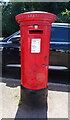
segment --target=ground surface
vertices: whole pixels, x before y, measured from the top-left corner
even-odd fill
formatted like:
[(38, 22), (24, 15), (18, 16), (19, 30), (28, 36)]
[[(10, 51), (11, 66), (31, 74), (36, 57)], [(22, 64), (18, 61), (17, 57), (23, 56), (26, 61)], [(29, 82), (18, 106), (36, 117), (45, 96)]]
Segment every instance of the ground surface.
[[(47, 98), (43, 91), (43, 94), (29, 93), (23, 91), (24, 93), (24, 97), (22, 102), (20, 102), (20, 98), (21, 94), (20, 89), (21, 91), (20, 82), (20, 76), (19, 71), (15, 72), (16, 71), (9, 71), (8, 69), (4, 75), (0, 77), (0, 109), (0, 116), (3, 118), (35, 118), (68, 118), (69, 116), (69, 104), (70, 106), (69, 99), (69, 89), (70, 85), (68, 85), (67, 78), (67, 73), (63, 75), (63, 71), (61, 75), (59, 72), (57, 74), (54, 70), (54, 72), (50, 72), (50, 74), (48, 86), (48, 96)], [(54, 77), (54, 73), (56, 73), (55, 76)], [(21, 103), (19, 106), (19, 102)], [(44, 92), (47, 93), (46, 91)], [(64, 77), (64, 81), (63, 79)]]

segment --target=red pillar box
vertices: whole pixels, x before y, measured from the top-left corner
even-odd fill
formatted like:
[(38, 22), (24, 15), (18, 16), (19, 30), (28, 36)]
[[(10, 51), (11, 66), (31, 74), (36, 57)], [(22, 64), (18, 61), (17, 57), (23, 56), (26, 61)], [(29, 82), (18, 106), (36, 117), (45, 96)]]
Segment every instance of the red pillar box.
[(42, 89), (47, 88), (48, 78), (48, 72), (49, 60), (49, 56), (50, 40), (50, 35), (51, 23), (55, 21), (56, 19), (56, 15), (50, 13), (44, 12), (34, 11), (36, 12), (29, 12), (17, 15), (16, 17), (16, 21), (21, 24), (20, 25), (21, 42), (21, 85), (25, 88), (33, 90), (38, 90)]

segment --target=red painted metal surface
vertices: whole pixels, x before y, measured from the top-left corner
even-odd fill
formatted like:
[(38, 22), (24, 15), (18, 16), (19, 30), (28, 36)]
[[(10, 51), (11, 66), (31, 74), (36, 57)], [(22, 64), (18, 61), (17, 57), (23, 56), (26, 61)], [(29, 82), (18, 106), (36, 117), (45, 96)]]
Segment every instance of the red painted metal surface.
[(56, 17), (56, 15), (50, 13), (42, 12), (30, 12), (28, 13), (20, 14), (16, 16), (16, 19), (19, 24), (20, 22), (21, 39), (21, 83), (23, 87), (33, 90), (37, 90), (46, 88), (47, 87), (48, 79), (48, 72), (49, 60), (49, 56), (50, 40), (50, 33), (51, 23), (55, 21)]

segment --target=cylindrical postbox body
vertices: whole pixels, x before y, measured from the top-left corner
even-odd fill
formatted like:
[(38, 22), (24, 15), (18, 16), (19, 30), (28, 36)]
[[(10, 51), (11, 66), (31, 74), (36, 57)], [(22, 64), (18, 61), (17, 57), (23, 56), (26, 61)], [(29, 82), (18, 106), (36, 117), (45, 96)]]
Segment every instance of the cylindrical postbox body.
[(24, 87), (32, 90), (36, 90), (43, 89), (47, 87), (48, 79), (48, 72), (49, 60), (49, 56), (50, 40), (50, 33), (51, 23), (55, 21), (56, 17), (56, 15), (50, 13), (44, 12), (38, 12), (40, 11), (36, 12), (37, 11), (33, 12), (29, 12), (17, 15), (16, 17), (16, 21), (21, 24), (20, 25), (21, 42), (21, 85)]

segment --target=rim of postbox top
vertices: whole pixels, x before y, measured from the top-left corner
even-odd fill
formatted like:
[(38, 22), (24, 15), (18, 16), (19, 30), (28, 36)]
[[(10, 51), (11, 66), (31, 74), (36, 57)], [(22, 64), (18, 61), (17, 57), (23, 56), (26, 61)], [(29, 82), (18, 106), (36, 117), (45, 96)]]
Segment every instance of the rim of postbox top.
[[(18, 23), (25, 22), (28, 20), (34, 20), (32, 21), (36, 20), (40, 21), (39, 20), (47, 21), (47, 19), (50, 23), (54, 22), (56, 19), (56, 15), (55, 15), (51, 13), (40, 11), (30, 11), (32, 12), (27, 12), (16, 15), (16, 20)], [(52, 22), (50, 22), (50, 21), (51, 21)]]
[(27, 12), (23, 13), (25, 14), (28, 13), (26, 14), (31, 13), (47, 13), (49, 12), (41, 11), (29, 11), (31, 12)]

